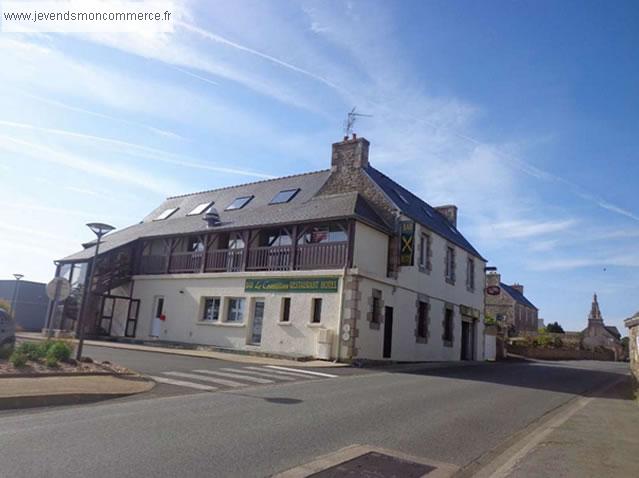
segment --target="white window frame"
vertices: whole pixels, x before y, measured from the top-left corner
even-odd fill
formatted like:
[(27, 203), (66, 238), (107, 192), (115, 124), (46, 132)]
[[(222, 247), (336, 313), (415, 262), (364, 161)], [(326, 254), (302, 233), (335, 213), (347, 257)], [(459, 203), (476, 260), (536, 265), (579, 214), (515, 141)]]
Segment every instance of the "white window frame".
[(474, 257), (468, 256), (467, 261), (467, 266), (466, 271), (467, 277), (466, 284), (468, 291), (474, 292), (475, 288), (475, 262)]
[[(217, 296), (205, 296), (200, 299), (202, 304), (198, 320), (199, 322), (208, 323), (217, 323), (221, 322), (222, 314), (222, 310), (223, 302), (221, 297)], [(207, 304), (206, 306), (208, 300), (217, 300), (217, 316), (215, 319), (211, 318), (204, 318), (207, 310)]]
[[(246, 314), (246, 298), (242, 297), (230, 297), (226, 299), (226, 315), (225, 322), (235, 324), (243, 324), (245, 320)], [(242, 314), (238, 321), (238, 314)], [(235, 307), (232, 306), (235, 301)], [(239, 303), (242, 306), (238, 307)], [(230, 318), (234, 316), (234, 319)]]
[(455, 270), (456, 268), (455, 247), (451, 245), (446, 245), (445, 268), (445, 276), (446, 282), (453, 284), (455, 283)]
[(430, 272), (432, 268), (430, 259), (432, 252), (432, 240), (431, 235), (423, 231), (420, 236), (419, 259), (419, 268), (426, 272)]

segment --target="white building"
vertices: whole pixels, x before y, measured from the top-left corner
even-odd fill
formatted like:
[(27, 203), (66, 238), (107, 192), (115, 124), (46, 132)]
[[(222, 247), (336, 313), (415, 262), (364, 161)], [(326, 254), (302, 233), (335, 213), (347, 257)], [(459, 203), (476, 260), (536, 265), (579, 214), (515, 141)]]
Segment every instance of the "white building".
[(169, 198), (139, 223), (105, 236), (101, 244), (94, 282), (83, 309), (82, 301), (95, 244), (86, 244), (84, 250), (58, 261), (57, 275), (69, 278), (73, 292), (63, 305), (52, 309), (52, 327), (73, 329), (82, 312), (90, 334), (195, 344), (331, 359), (417, 361), (483, 359), (484, 260), (456, 228), (456, 206), (434, 208), (371, 166), (368, 161), (369, 141), (354, 137), (333, 145), (331, 169)]

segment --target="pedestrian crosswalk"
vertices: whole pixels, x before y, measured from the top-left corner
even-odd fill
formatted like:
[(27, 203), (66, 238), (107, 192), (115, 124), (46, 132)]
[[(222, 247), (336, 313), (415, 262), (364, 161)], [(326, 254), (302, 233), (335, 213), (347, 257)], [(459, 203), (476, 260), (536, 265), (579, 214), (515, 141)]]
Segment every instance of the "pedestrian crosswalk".
[(224, 367), (213, 369), (197, 369), (185, 371), (167, 371), (148, 377), (158, 383), (202, 391), (214, 391), (226, 389), (231, 389), (259, 385), (266, 385), (304, 380), (337, 378), (338, 375), (296, 368), (265, 365), (266, 366)]

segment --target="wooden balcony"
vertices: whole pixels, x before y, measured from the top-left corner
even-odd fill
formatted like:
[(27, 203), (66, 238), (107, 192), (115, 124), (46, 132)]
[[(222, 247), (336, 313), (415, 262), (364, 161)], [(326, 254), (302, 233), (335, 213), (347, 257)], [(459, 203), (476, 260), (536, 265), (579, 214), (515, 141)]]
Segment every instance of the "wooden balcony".
[(329, 242), (292, 246), (257, 247), (248, 249), (248, 257), (245, 262), (246, 249), (214, 249), (207, 252), (175, 252), (169, 256), (149, 255), (141, 257), (139, 273), (146, 274), (217, 272), (267, 271), (306, 270), (336, 269), (344, 267), (348, 261), (348, 241), (341, 242)]

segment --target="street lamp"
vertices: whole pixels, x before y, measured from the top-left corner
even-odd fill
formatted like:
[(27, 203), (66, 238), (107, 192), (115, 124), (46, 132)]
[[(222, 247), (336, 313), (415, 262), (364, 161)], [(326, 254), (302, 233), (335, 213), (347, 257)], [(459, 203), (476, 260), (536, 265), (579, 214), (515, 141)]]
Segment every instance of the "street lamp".
[(19, 282), (24, 276), (23, 274), (15, 273), (17, 274), (13, 274), (15, 281), (12, 299), (11, 304), (11, 310), (14, 321), (18, 320), (17, 319), (16, 310), (17, 309), (16, 305), (16, 301), (18, 296), (18, 292)]
[(78, 342), (76, 358), (79, 362), (81, 358), (84, 339), (84, 313), (86, 309), (86, 302), (90, 295), (96, 267), (96, 262), (99, 251), (100, 240), (107, 233), (115, 229), (113, 226), (102, 223), (90, 223), (86, 225), (97, 237), (93, 259), (91, 265), (91, 270), (88, 283), (88, 287), (84, 288), (82, 302), (78, 319), (78, 328), (79, 332), (78, 337)]

